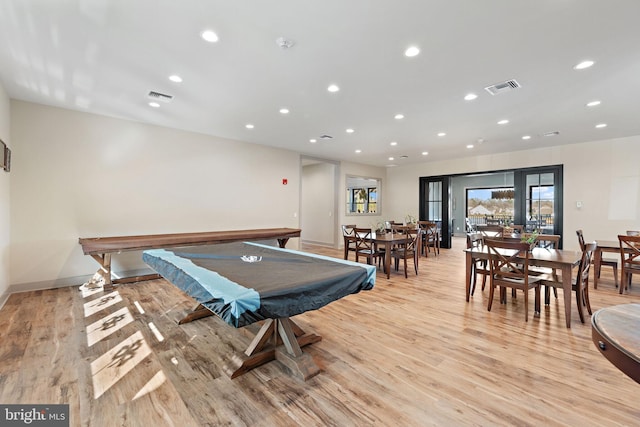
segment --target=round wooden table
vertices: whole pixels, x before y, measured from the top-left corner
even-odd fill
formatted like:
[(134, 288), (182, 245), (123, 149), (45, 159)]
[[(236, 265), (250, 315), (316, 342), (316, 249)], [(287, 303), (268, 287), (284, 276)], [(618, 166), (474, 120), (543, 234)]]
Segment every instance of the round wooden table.
[(623, 304), (600, 309), (592, 315), (592, 340), (603, 356), (619, 369), (640, 384), (640, 304)]

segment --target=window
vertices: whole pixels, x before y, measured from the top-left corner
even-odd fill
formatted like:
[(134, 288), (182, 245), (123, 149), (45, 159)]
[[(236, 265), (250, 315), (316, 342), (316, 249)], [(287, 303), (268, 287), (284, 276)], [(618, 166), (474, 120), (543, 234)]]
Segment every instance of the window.
[(347, 176), (346, 203), (347, 203), (346, 212), (347, 215), (355, 215), (380, 214), (380, 203), (379, 199), (380, 191), (380, 180), (376, 178), (357, 177), (353, 176)]
[(514, 219), (515, 203), (514, 204), (515, 192), (513, 187), (501, 187), (499, 188), (468, 188), (466, 191), (466, 216), (472, 224), (497, 224), (508, 225), (513, 223)]

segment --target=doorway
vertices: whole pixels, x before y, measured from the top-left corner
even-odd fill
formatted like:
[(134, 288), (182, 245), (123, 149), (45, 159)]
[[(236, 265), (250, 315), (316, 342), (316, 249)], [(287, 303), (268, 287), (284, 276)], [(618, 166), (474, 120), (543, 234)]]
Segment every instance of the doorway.
[(466, 231), (467, 195), (466, 190), (470, 188), (493, 188), (497, 192), (495, 197), (512, 197), (511, 193), (499, 193), (513, 190), (513, 210), (512, 223), (526, 225), (529, 230), (537, 230), (542, 233), (562, 235), (563, 229), (562, 211), (563, 207), (563, 165), (537, 167), (428, 177), (420, 177), (420, 219), (435, 220), (440, 216), (442, 248), (450, 248), (452, 235), (464, 236)]
[(333, 247), (338, 248), (338, 203), (337, 199), (338, 189), (339, 164), (333, 161), (302, 156), (301, 161), (300, 218), (301, 242)]

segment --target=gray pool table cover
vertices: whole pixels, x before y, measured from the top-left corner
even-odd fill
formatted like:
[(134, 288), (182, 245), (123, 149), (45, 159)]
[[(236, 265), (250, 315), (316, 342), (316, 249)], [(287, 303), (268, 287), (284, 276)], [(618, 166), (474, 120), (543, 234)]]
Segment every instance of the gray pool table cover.
[(238, 328), (264, 319), (289, 317), (322, 307), (345, 296), (374, 288), (377, 267), (369, 265), (250, 242), (231, 243), (180, 248), (145, 250), (143, 254), (143, 261), (166, 279), (231, 325)]

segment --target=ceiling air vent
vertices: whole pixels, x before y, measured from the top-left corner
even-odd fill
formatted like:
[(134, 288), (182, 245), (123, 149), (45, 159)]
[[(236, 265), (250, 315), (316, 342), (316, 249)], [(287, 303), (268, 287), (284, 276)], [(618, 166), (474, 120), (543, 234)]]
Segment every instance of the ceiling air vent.
[(148, 97), (153, 100), (162, 102), (166, 103), (170, 102), (173, 98), (173, 96), (172, 95), (164, 94), (159, 92), (153, 91), (148, 92)]
[(329, 135), (325, 134), (322, 135), (321, 134), (319, 138), (324, 140), (333, 139), (333, 137)]
[(558, 131), (551, 131), (553, 132), (548, 132), (543, 134), (544, 137), (550, 137), (559, 135), (561, 133)]
[(515, 80), (509, 80), (504, 82), (498, 83), (491, 86), (485, 87), (485, 90), (491, 94), (491, 95), (495, 95), (506, 92), (516, 89), (520, 88), (522, 86)]

